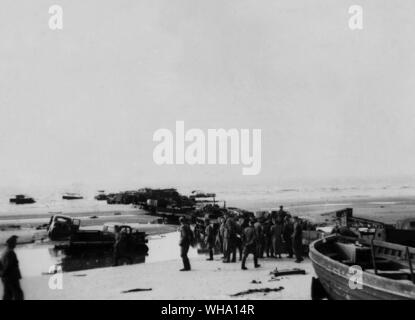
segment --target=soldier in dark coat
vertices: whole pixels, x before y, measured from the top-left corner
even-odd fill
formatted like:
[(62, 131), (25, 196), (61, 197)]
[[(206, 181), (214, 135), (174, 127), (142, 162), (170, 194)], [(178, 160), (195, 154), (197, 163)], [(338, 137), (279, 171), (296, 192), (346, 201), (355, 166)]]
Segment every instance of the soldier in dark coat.
[(302, 254), (302, 225), (300, 220), (298, 217), (294, 217), (294, 221), (292, 239), (294, 253), (296, 257), (295, 263), (299, 263), (303, 261)]
[(254, 227), (255, 221), (255, 219), (251, 219), (248, 227), (245, 228), (243, 234), (243, 240), (244, 246), (242, 262), (241, 266), (242, 270), (246, 270), (246, 260), (249, 254), (253, 254), (254, 258), (254, 264), (255, 268), (261, 267), (258, 263), (257, 250), (258, 252), (257, 244), (258, 240), (257, 238), (257, 234)]
[(257, 245), (257, 257), (259, 258), (263, 258), (263, 250), (264, 236), (262, 224), (261, 222), (257, 220), (254, 225), (255, 233), (256, 231)]
[(239, 220), (235, 223), (236, 229), (235, 245), (237, 250), (239, 253), (239, 261), (243, 260), (242, 259), (243, 253), (243, 245), (242, 238), (244, 227), (244, 218), (239, 218)]
[(4, 289), (3, 300), (24, 300), (24, 295), (20, 285), (21, 273), (20, 274), (19, 264), (14, 248), (16, 247), (17, 241), (17, 236), (13, 235), (6, 241), (7, 247), (1, 257), (0, 264), (0, 272)]
[(122, 243), (122, 237), (119, 226), (115, 226), (114, 229), (115, 236), (115, 240), (113, 250), (113, 255), (114, 259), (113, 266), (118, 266), (119, 262), (120, 257), (121, 259)]
[(281, 205), (279, 208), (278, 215), (282, 217), (283, 221), (284, 220), (288, 213), (285, 211), (283, 206)]
[(263, 250), (266, 255), (266, 257), (269, 257), (273, 255), (273, 250), (271, 238), (271, 229), (272, 225), (271, 220), (270, 218), (267, 218), (263, 225), (263, 229), (264, 245)]
[(224, 235), (224, 231), (225, 219), (222, 217), (220, 217), (219, 220), (219, 229), (217, 233), (216, 240), (216, 246), (219, 247), (219, 248), (223, 255), (223, 259), (225, 257), (224, 246), (224, 240), (223, 242)]
[(181, 225), (179, 229), (180, 235), (180, 240), (179, 244), (181, 249), (181, 256), (183, 263), (184, 267), (179, 271), (190, 271), (191, 269), (190, 262), (188, 256), (188, 252), (191, 244), (193, 240), (193, 233), (185, 218), (184, 217), (180, 217), (179, 221)]
[(224, 227), (224, 258), (223, 263), (227, 263), (231, 262), (231, 255), (232, 257), (232, 262), (236, 262), (236, 227), (235, 222), (233, 218), (229, 216), (227, 216), (226, 221)]
[(113, 253), (114, 261), (113, 266), (118, 266), (120, 261), (121, 260), (130, 264), (134, 263), (133, 262), (133, 258), (128, 254), (128, 235), (126, 234), (126, 230), (121, 230), (123, 229), (119, 226), (115, 226), (114, 230), (115, 234), (115, 240), (113, 248)]
[(293, 257), (293, 247), (292, 240), (293, 228), (293, 224), (291, 220), (291, 216), (290, 215), (286, 215), (285, 219), (284, 217), (283, 237), (286, 251), (287, 251), (289, 259)]
[(207, 247), (209, 251), (209, 258), (206, 260), (213, 260), (214, 251), (215, 245), (216, 236), (214, 228), (212, 224), (211, 225), (209, 219), (205, 219), (205, 244)]
[(271, 233), (273, 250), (275, 257), (281, 258), (281, 255), (283, 251), (283, 227), (284, 227), (281, 216), (278, 216), (274, 222), (273, 226), (271, 228)]

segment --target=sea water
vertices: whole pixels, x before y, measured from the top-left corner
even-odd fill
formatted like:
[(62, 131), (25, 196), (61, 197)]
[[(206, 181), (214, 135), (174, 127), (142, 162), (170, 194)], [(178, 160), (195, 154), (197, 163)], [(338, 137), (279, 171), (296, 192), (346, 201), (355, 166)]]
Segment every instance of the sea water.
[[(15, 249), (18, 258), (21, 271), (23, 277), (27, 277), (45, 275), (56, 270), (60, 267), (63, 272), (75, 271), (79, 271), (97, 268), (110, 267), (113, 265), (113, 254), (111, 250), (107, 251), (85, 252), (81, 254), (67, 254), (62, 250), (56, 250), (54, 245), (34, 244), (19, 246)], [(148, 243), (148, 254), (140, 252), (129, 256), (132, 258), (132, 264), (143, 263), (150, 263), (174, 260), (178, 260), (178, 268), (181, 267), (179, 240), (179, 232), (174, 232), (165, 234), (150, 236)], [(191, 247), (188, 254), (189, 258), (196, 257), (198, 253), (197, 249)]]
[[(350, 206), (353, 200), (365, 199), (375, 205), (384, 203), (391, 204), (395, 202), (394, 198), (415, 198), (415, 181), (391, 181), (379, 181), (370, 183), (309, 183), (292, 183), (283, 185), (261, 184), (231, 185), (211, 185), (175, 186), (181, 194), (190, 194), (192, 190), (199, 189), (208, 192), (216, 192), (218, 202), (223, 205), (225, 200), (228, 207), (233, 206), (255, 211), (260, 210), (270, 210), (282, 205), (290, 207), (313, 206), (325, 205), (327, 209)], [(97, 191), (83, 186), (78, 192), (85, 198), (80, 200), (62, 200), (63, 190), (43, 188), (38, 190), (34, 189), (30, 190), (5, 188), (0, 189), (0, 215), (31, 215), (60, 212), (65, 213), (109, 211), (120, 209), (128, 209), (129, 206), (119, 206), (109, 205), (104, 201), (94, 200)], [(20, 193), (27, 194), (35, 199), (36, 203), (23, 205), (9, 204), (9, 198)]]

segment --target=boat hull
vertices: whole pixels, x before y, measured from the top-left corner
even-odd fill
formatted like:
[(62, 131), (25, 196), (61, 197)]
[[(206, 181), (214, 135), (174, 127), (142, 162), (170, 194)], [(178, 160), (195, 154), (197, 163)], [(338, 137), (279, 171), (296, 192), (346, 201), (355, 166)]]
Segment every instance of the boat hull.
[[(366, 272), (362, 272), (361, 277), (361, 281), (358, 282), (359, 286), (351, 284), (351, 278), (352, 274), (349, 266), (343, 264), (328, 257), (317, 250), (315, 246), (322, 245), (324, 239), (315, 241), (311, 245), (309, 254), (316, 274), (321, 284), (329, 298), (335, 300), (415, 300), (415, 285), (409, 283), (399, 282), (372, 274)], [(325, 239), (332, 242), (333, 239)]]
[(84, 198), (81, 196), (62, 196), (62, 199), (65, 200), (80, 200)]

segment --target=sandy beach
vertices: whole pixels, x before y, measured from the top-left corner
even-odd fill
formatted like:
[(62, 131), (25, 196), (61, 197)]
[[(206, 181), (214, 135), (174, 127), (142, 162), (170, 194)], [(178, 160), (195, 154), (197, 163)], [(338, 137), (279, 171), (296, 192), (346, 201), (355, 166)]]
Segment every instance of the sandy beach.
[[(354, 297), (344, 275), (373, 279), (358, 297), (400, 296), (397, 291), (408, 291), (405, 281), (411, 280), (411, 298), (415, 297), (415, 199), (415, 36), (415, 1), (304, 1), (218, 1), (170, 0), (147, 1), (0, 1), (0, 255), (0, 274), (4, 282), (4, 299), (20, 300), (19, 274), (26, 299), (74, 300), (165, 299), (232, 299), (311, 300), (312, 258), (321, 282), (313, 281), (313, 299), (322, 286), (330, 298)], [(245, 272), (239, 263), (228, 263), (234, 250), (250, 254)], [(306, 273), (272, 278), (273, 269), (303, 268)], [(260, 269), (253, 269), (253, 258), (264, 254), (285, 257), (259, 259)], [(62, 277), (63, 288), (51, 289), (50, 280)], [(143, 310), (137, 306), (134, 315), (142, 316)], [(330, 313), (323, 308), (314, 314)]]
[[(4, 215), (0, 221), (0, 227), (4, 227), (0, 234), (0, 239), (3, 243), (12, 233), (20, 236), (17, 254), (25, 252), (25, 256), (20, 256), (23, 276), (22, 285), (26, 299), (192, 299), (196, 296), (200, 299), (310, 299), (310, 288), (313, 271), (310, 261), (306, 259), (301, 265), (294, 263), (293, 259), (261, 259), (261, 268), (254, 270), (252, 258), (247, 261), (248, 270), (242, 271), (240, 263), (223, 264), (219, 255), (215, 255), (215, 261), (206, 261), (206, 256), (193, 249), (190, 255), (192, 266), (192, 272), (178, 272), (182, 265), (179, 255), (178, 233), (170, 233), (177, 230), (177, 226), (156, 224), (156, 217), (148, 215), (142, 211), (129, 209), (122, 212), (99, 212), (69, 213), (70, 216), (80, 218), (83, 228), (98, 228), (107, 221), (117, 221), (136, 224), (153, 239), (168, 233), (173, 236), (168, 245), (152, 240), (150, 244), (150, 256), (145, 263), (115, 267), (108, 267), (62, 273), (63, 290), (53, 290), (48, 287), (52, 275), (42, 274), (48, 271), (46, 266), (33, 266), (33, 257), (44, 253), (40, 239), (46, 238), (45, 230), (35, 230), (36, 225), (46, 223), (50, 214), (32, 216), (28, 215), (21, 215), (14, 219)], [(276, 278), (269, 274), (277, 267), (281, 269), (301, 267), (306, 270), (306, 275), (285, 276)], [(263, 292), (235, 295), (252, 289), (258, 289)], [(152, 289), (147, 291), (136, 291), (136, 289)], [(98, 218), (91, 219), (91, 215)], [(20, 228), (9, 227), (13, 225)], [(48, 259), (45, 263), (50, 263)]]
[[(223, 264), (217, 255), (214, 261), (206, 261), (204, 256), (191, 259), (193, 271), (180, 273), (181, 261), (177, 260), (141, 264), (65, 273), (62, 274), (62, 290), (53, 290), (48, 287), (51, 276), (47, 275), (25, 278), (21, 282), (27, 299), (51, 300), (62, 299), (92, 299), (96, 300), (115, 299), (195, 299), (193, 298), (214, 300), (219, 299), (291, 299), (306, 300), (310, 299), (311, 280), (313, 273), (311, 262), (307, 259), (301, 264), (294, 263), (292, 259), (284, 258), (279, 260), (275, 259), (262, 259), (260, 268), (254, 270), (252, 259), (247, 262), (248, 270), (244, 271), (240, 269), (240, 263)], [(274, 277), (269, 274), (276, 268), (280, 269), (291, 268), (301, 268), (306, 271), (306, 275), (294, 275), (278, 277)], [(275, 289), (279, 291), (251, 293), (234, 296), (234, 295), (252, 289), (259, 289), (265, 291), (269, 289)], [(152, 289), (148, 291), (136, 291), (139, 289)]]
[[(247, 261), (249, 270), (241, 271), (240, 263), (230, 264), (223, 264), (217, 255), (214, 262), (205, 261), (206, 255), (197, 253), (195, 249), (189, 254), (193, 270), (189, 272), (178, 272), (182, 265), (179, 255), (177, 225), (157, 224), (157, 217), (149, 215), (144, 211), (128, 206), (114, 208), (103, 206), (104, 210), (96, 211), (89, 210), (62, 213), (81, 220), (81, 227), (87, 229), (100, 229), (105, 222), (121, 222), (135, 225), (150, 236), (149, 255), (137, 264), (114, 267), (107, 267), (112, 264), (94, 266), (95, 269), (82, 268), (77, 271), (62, 273), (63, 290), (51, 290), (48, 285), (51, 275), (42, 275), (56, 262), (50, 255), (50, 247), (44, 246), (42, 240), (48, 239), (45, 230), (36, 230), (37, 226), (47, 223), (53, 213), (47, 212), (32, 214), (4, 215), (0, 216), (0, 243), (4, 243), (11, 234), (19, 235), (19, 242), (17, 250), (21, 262), (23, 275), (22, 284), (27, 299), (192, 299), (196, 298), (201, 299), (310, 299), (311, 278), (314, 271), (308, 258), (299, 265), (289, 258), (260, 260), (262, 267), (258, 269), (253, 269), (252, 260)], [(354, 215), (382, 221), (388, 223), (394, 223), (399, 219), (412, 216), (415, 211), (415, 201), (409, 197), (356, 197), (326, 201), (287, 201), (284, 205), (290, 213), (304, 217), (316, 222), (323, 221), (320, 214), (348, 207), (354, 208)], [(276, 268), (280, 269), (301, 267), (306, 271), (306, 275), (285, 276), (274, 279), (269, 273)], [(237, 295), (233, 295), (252, 289), (260, 289), (261, 292)], [(266, 202), (255, 205), (256, 210), (260, 210), (267, 206)], [(38, 255), (42, 258), (38, 261), (34, 260)], [(252, 202), (250, 209), (255, 211)], [(156, 240), (166, 238), (161, 242)]]

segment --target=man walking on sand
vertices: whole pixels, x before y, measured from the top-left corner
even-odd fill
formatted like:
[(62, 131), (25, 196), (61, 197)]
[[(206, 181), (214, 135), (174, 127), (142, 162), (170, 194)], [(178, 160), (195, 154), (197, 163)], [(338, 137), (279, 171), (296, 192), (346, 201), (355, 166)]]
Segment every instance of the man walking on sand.
[(257, 241), (258, 241), (254, 226), (256, 219), (252, 218), (250, 221), (249, 226), (244, 229), (243, 235), (244, 249), (241, 268), (243, 270), (247, 270), (246, 265), (246, 260), (249, 254), (253, 254), (254, 258), (254, 264), (255, 268), (261, 267), (258, 263), (257, 252)]
[(217, 233), (216, 242), (217, 247), (219, 247), (221, 252), (223, 254), (223, 258), (222, 256), (223, 260), (225, 256), (224, 245), (224, 240), (223, 242), (224, 234), (224, 229), (225, 219), (222, 217), (220, 217), (219, 220), (219, 229)]
[(121, 243), (122, 237), (119, 226), (116, 225), (114, 228), (115, 236), (115, 240), (113, 250), (113, 266), (118, 266), (121, 255)]
[(272, 225), (270, 217), (267, 217), (264, 223), (263, 224), (263, 231), (264, 243), (263, 250), (267, 258), (268, 258), (273, 255), (272, 238), (271, 233), (271, 229)]
[(244, 220), (243, 218), (239, 218), (239, 220), (235, 222), (236, 229), (235, 246), (237, 250), (239, 253), (239, 261), (242, 261), (243, 251), (243, 247), (242, 236), (244, 228), (243, 226), (244, 222)]
[(211, 223), (210, 225), (210, 221), (207, 217), (205, 220), (205, 244), (207, 247), (209, 251), (209, 258), (206, 260), (211, 261), (213, 261), (214, 252), (215, 244), (216, 237), (214, 228)]
[(128, 239), (127, 237), (126, 230), (121, 228), (120, 226), (115, 226), (114, 230), (115, 232), (115, 240), (113, 248), (113, 266), (117, 266), (122, 262), (128, 261), (129, 265), (133, 263), (133, 259), (132, 258), (128, 253)]
[(285, 244), (285, 248), (288, 254), (288, 257), (291, 258), (293, 257), (293, 247), (292, 240), (293, 228), (293, 224), (291, 220), (291, 217), (288, 213), (284, 219), (283, 234), (283, 239)]
[(275, 257), (277, 258), (281, 258), (281, 255), (283, 251), (283, 230), (284, 224), (283, 226), (282, 216), (278, 215), (272, 227), (271, 228), (272, 240), (273, 252)]
[(303, 261), (302, 254), (302, 227), (301, 222), (298, 217), (294, 217), (294, 222), (292, 240), (294, 253), (296, 257), (295, 263), (299, 263)]
[[(224, 229), (224, 253), (225, 251), (223, 263), (224, 262), (225, 263), (236, 262), (236, 245), (235, 241), (236, 235), (236, 230), (234, 218), (227, 214), (225, 216), (226, 219)], [(232, 255), (232, 260), (231, 258)]]
[(190, 271), (191, 269), (190, 262), (188, 256), (189, 247), (193, 241), (193, 233), (186, 221), (185, 217), (180, 217), (179, 221), (181, 225), (180, 226), (179, 230), (180, 234), (180, 240), (179, 244), (181, 249), (181, 257), (183, 262), (184, 268), (180, 269), (180, 271)]
[(263, 248), (264, 236), (262, 224), (263, 218), (262, 220), (262, 217), (255, 222), (254, 227), (256, 233), (257, 251), (257, 257), (259, 258), (263, 258)]
[(7, 247), (1, 257), (0, 264), (0, 273), (2, 280), (4, 291), (3, 300), (23, 300), (24, 298), (23, 292), (20, 286), (21, 272), (20, 274), (19, 264), (14, 248), (16, 247), (17, 241), (17, 236), (13, 235), (6, 241)]

